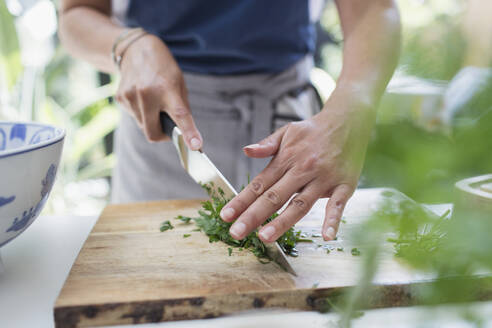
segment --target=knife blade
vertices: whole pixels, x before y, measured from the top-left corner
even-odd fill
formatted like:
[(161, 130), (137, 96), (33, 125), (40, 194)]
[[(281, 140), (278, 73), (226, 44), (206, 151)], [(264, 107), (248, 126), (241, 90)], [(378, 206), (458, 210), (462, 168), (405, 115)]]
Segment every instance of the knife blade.
[[(178, 153), (181, 164), (187, 173), (199, 184), (208, 184), (213, 183), (213, 186), (217, 191), (220, 187), (224, 192), (225, 198), (232, 198), (238, 194), (234, 188), (222, 174), (208, 157), (202, 150), (194, 151), (188, 148), (184, 141), (183, 135), (180, 130), (169, 117), (166, 113), (161, 112), (160, 116), (162, 129), (167, 135), (172, 137), (173, 143)], [(296, 276), (297, 274), (289, 263), (283, 251), (277, 241), (273, 243), (265, 244), (267, 252), (271, 259), (279, 265), (284, 270)]]

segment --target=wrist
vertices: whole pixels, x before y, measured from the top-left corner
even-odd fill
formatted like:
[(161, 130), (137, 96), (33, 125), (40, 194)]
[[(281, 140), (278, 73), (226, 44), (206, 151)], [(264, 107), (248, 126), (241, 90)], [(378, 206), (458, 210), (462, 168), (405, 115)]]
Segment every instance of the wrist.
[(113, 62), (118, 69), (121, 70), (121, 63), (125, 54), (134, 43), (139, 42), (137, 41), (148, 34), (144, 29), (140, 28), (134, 28), (128, 29), (123, 31), (115, 40), (113, 44), (112, 49), (111, 55)]
[(334, 91), (321, 110), (314, 118), (326, 127), (336, 125), (344, 129), (348, 130), (350, 134), (364, 139), (369, 137), (376, 121), (377, 108), (374, 102), (364, 95), (364, 93), (352, 87), (342, 86), (338, 86)]
[(376, 104), (370, 100), (361, 92), (355, 92), (352, 90), (337, 88), (324, 105), (322, 110), (317, 115), (326, 120), (332, 120), (334, 119), (348, 121), (354, 120), (358, 121), (361, 120), (370, 123), (374, 122), (376, 118), (377, 110)]

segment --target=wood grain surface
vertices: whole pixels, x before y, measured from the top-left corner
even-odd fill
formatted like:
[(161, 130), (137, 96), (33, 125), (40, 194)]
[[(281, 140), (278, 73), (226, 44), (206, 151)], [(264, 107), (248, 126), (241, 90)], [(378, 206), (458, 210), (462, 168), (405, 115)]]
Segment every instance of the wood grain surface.
[[(345, 214), (346, 223), (341, 224), (338, 240), (324, 243), (320, 237), (313, 238), (316, 242), (299, 244), (299, 254), (297, 258), (289, 257), (289, 261), (298, 274), (297, 278), (284, 271), (274, 263), (262, 264), (247, 250), (240, 251), (236, 249), (228, 257), (228, 246), (222, 243), (209, 243), (208, 237), (201, 232), (193, 232), (194, 224), (186, 224), (174, 219), (178, 215), (195, 216), (200, 204), (200, 200), (176, 200), (107, 206), (88, 238), (76, 260), (55, 305), (54, 312), (56, 327), (74, 327), (138, 323), (214, 317), (243, 310), (266, 307), (283, 307), (297, 309), (320, 309), (326, 296), (336, 296), (357, 282), (362, 256), (353, 256), (350, 251), (352, 247), (363, 247), (354, 244), (350, 238), (351, 233), (376, 207), (381, 198), (381, 189), (357, 190), (348, 205)], [(388, 244), (388, 249), (380, 258), (381, 265), (374, 282), (380, 292), (370, 301), (372, 307), (407, 305), (412, 302), (412, 284), (424, 283), (428, 277), (408, 270), (393, 258), (391, 249)], [(326, 200), (320, 200), (304, 219), (300, 221), (296, 227), (310, 234), (320, 233)], [(175, 228), (161, 233), (158, 228), (163, 220), (170, 220)], [(327, 255), (326, 247), (335, 248)], [(336, 247), (343, 247), (344, 251), (337, 251)], [(184, 239), (183, 234), (192, 234)]]

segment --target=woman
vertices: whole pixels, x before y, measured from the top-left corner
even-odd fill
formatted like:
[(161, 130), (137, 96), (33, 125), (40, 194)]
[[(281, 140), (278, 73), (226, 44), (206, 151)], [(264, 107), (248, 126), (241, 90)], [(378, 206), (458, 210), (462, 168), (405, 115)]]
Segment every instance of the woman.
[[(287, 208), (277, 219), (261, 228), (259, 237), (266, 242), (272, 242), (303, 217), (319, 197), (329, 197), (322, 233), (326, 241), (335, 238), (344, 207), (357, 185), (370, 133), (374, 124), (377, 103), (396, 65), (399, 49), (399, 16), (394, 2), (389, 0), (336, 0), (344, 36), (343, 68), (335, 90), (319, 112), (301, 99), (309, 99), (308, 76), (314, 44), (313, 16), (309, 13), (315, 1), (285, 0), (225, 0), (135, 1), (63, 0), (60, 19), (60, 34), (62, 42), (73, 55), (88, 61), (101, 70), (112, 73), (119, 72), (121, 77), (116, 99), (125, 108), (116, 138), (117, 167), (114, 174), (113, 201), (127, 201), (197, 196), (198, 189), (179, 166), (177, 157), (166, 135), (160, 130), (159, 113), (165, 110), (183, 132), (186, 142), (191, 149), (203, 149), (237, 187), (250, 171), (256, 177), (222, 210), (221, 217), (227, 221), (235, 221), (230, 231), (233, 238), (242, 239), (297, 193)], [(272, 133), (278, 118), (302, 120), (284, 125)], [(113, 16), (113, 10), (120, 15), (121, 25)], [(245, 144), (243, 150), (249, 160), (238, 153)], [(292, 106), (280, 106), (290, 102)]]

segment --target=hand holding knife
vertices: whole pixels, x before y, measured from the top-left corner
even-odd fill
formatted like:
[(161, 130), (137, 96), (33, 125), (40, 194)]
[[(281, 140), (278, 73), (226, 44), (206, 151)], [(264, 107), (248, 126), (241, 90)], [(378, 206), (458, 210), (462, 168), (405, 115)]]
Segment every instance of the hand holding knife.
[[(172, 140), (177, 150), (182, 166), (195, 181), (200, 184), (208, 184), (212, 182), (215, 188), (220, 188), (225, 192), (225, 197), (230, 198), (234, 197), (238, 194), (232, 186), (210, 160), (202, 150), (194, 151), (188, 148), (185, 143), (181, 132), (174, 122), (165, 112), (161, 112), (160, 117), (161, 125), (163, 132), (169, 136), (172, 136)], [(289, 263), (279, 244), (276, 241), (275, 243), (265, 244), (269, 256), (286, 271), (296, 276), (295, 272)]]

